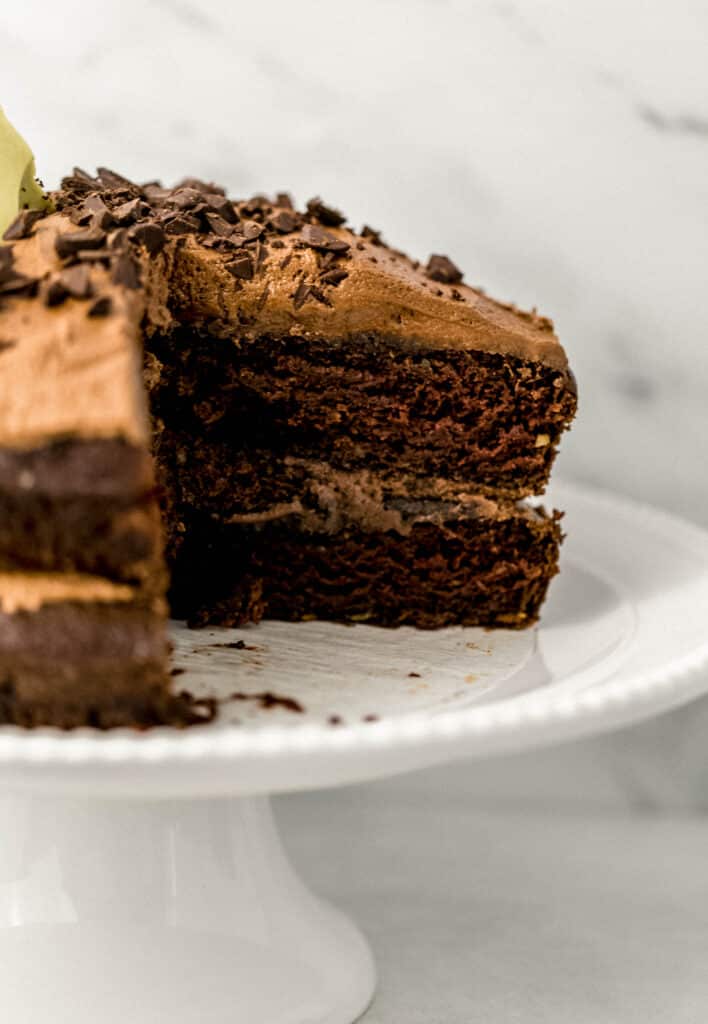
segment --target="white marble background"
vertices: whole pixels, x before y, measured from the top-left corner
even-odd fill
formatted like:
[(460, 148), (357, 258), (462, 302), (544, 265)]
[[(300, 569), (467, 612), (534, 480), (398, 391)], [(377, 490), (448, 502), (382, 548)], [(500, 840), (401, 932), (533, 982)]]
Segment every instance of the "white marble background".
[[(553, 316), (580, 381), (581, 408), (578, 423), (564, 445), (559, 472), (668, 507), (708, 525), (708, 59), (708, 6), (701, 0), (676, 0), (670, 5), (631, 0), (372, 0), (338, 3), (327, 0), (105, 0), (101, 3), (24, 1), (3, 6), (0, 16), (0, 102), (36, 150), (38, 170), (50, 187), (75, 163), (90, 168), (100, 162), (138, 178), (175, 180), (187, 172), (221, 181), (237, 192), (290, 188), (300, 201), (316, 193), (343, 207), (356, 225), (366, 220), (418, 256), (445, 251), (466, 270), (468, 281)], [(706, 805), (708, 710), (695, 709), (582, 749), (604, 769), (589, 782), (591, 792), (644, 805)], [(545, 798), (550, 791), (566, 798), (574, 788), (551, 754), (534, 758), (535, 770), (498, 767), (494, 784)]]

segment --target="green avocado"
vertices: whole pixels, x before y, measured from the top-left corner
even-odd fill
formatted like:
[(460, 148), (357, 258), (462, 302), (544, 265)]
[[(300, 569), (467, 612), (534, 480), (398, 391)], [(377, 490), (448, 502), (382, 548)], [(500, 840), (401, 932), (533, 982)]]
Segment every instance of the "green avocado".
[(28, 145), (11, 124), (0, 106), (0, 237), (22, 208), (47, 209), (51, 205), (36, 179), (34, 156)]

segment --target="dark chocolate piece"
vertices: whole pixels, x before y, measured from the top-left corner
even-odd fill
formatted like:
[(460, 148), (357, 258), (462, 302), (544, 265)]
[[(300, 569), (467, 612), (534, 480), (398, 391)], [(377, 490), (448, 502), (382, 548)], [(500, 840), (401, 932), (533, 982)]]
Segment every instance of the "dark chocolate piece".
[(17, 216), (5, 231), (2, 238), (7, 241), (23, 239), (33, 234), (36, 223), (46, 215), (46, 211), (33, 209), (25, 209), (19, 212)]
[(463, 278), (463, 274), (449, 258), (443, 255), (432, 254), (429, 260), (426, 269), (427, 276), (434, 281), (447, 284), (457, 284), (461, 282)]

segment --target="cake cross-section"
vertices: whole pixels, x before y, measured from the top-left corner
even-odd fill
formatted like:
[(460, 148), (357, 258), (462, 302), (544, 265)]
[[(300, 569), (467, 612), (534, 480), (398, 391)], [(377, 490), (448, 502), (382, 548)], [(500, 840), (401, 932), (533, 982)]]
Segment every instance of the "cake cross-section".
[(429, 627), (457, 624), (520, 628), (536, 621), (550, 579), (557, 570), (561, 518), (524, 500), (544, 491), (560, 437), (576, 411), (576, 385), (550, 320), (498, 303), (464, 284), (454, 263), (437, 255), (421, 266), (385, 244), (375, 230), (350, 231), (339, 212), (314, 199), (299, 213), (286, 195), (233, 201), (216, 185), (189, 178), (174, 189), (134, 183), (104, 168), (95, 177), (77, 169), (52, 196), (56, 212), (11, 224), (0, 262), (0, 721), (31, 725), (187, 723), (203, 719), (203, 710), (171, 692), (166, 633), (167, 612), (194, 624), (239, 625), (266, 617)]

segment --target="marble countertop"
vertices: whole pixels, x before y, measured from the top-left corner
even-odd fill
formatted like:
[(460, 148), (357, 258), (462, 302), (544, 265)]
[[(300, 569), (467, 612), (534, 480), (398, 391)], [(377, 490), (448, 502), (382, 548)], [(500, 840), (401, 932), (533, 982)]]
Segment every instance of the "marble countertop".
[[(700, 1024), (708, 1007), (708, 974), (704, 966), (708, 928), (707, 819), (646, 813), (627, 815), (608, 798), (583, 800), (586, 785), (594, 781), (589, 752), (578, 747), (543, 755), (547, 766), (574, 780), (580, 802), (544, 801), (544, 807), (527, 807), (517, 798), (499, 796), (513, 773), (506, 763), (447, 768), (332, 794), (310, 794), (281, 800), (276, 807), (290, 851), (310, 885), (355, 916), (373, 946), (379, 969), (378, 994), (361, 1024), (638, 1024)], [(531, 758), (517, 758), (518, 777), (537, 771)], [(497, 790), (494, 799), (479, 795), (484, 786)], [(496, 775), (499, 770), (506, 777), (500, 788)]]

